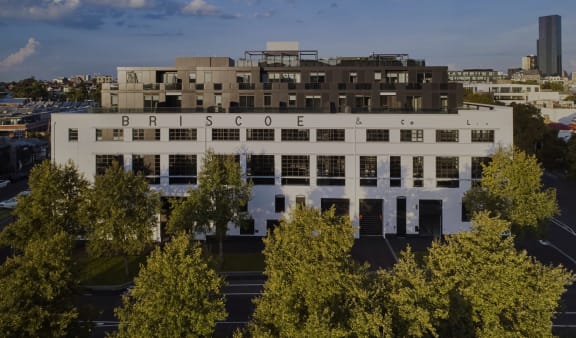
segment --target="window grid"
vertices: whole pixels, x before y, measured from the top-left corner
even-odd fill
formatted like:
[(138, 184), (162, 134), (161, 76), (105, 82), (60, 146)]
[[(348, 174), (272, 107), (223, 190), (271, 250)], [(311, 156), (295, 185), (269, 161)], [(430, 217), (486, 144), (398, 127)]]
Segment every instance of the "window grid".
[(275, 130), (273, 129), (247, 129), (247, 133), (246, 135), (247, 141), (274, 141), (275, 137)]
[(317, 177), (345, 177), (345, 156), (317, 156)]
[(169, 131), (169, 140), (172, 141), (177, 141), (181, 140), (192, 141), (197, 140), (197, 129), (193, 128), (170, 128)]
[(123, 155), (111, 154), (103, 154), (101, 155), (96, 155), (96, 175), (103, 175), (108, 167), (112, 166), (113, 161), (117, 161), (122, 168), (124, 164), (123, 161)]
[(282, 129), (281, 132), (281, 137), (282, 141), (309, 141), (309, 129)]
[(391, 156), (390, 159), (390, 187), (400, 187), (401, 185), (401, 157), (399, 156)]
[(459, 142), (459, 131), (457, 130), (449, 130), (443, 129), (441, 130), (436, 130), (436, 142)]
[(377, 156), (360, 156), (360, 186), (377, 186)]
[(494, 142), (494, 130), (472, 130), (471, 133), (471, 138), (472, 142)]
[(480, 185), (481, 179), (482, 179), (483, 165), (485, 166), (489, 164), (492, 158), (488, 157), (472, 157), (471, 168), (471, 173), (472, 185), (476, 185), (476, 186)]
[(160, 155), (146, 155), (132, 154), (132, 171), (136, 174), (141, 173), (145, 178), (149, 184), (160, 184)]
[(78, 141), (78, 129), (76, 128), (69, 128), (68, 131), (68, 141)]
[(185, 154), (174, 154), (169, 156), (169, 184), (197, 184), (197, 155)]
[(369, 142), (389, 142), (389, 130), (387, 129), (367, 129), (366, 132), (366, 140)]
[(132, 140), (135, 141), (159, 141), (160, 139), (160, 133), (161, 133), (159, 128), (140, 128), (138, 129), (132, 129)]
[(459, 157), (436, 157), (436, 169), (437, 187), (444, 187), (455, 188), (459, 186)]
[(319, 141), (339, 141), (344, 142), (345, 140), (345, 130), (343, 129), (317, 129), (316, 132), (316, 140)]
[(283, 155), (282, 158), (282, 168), (281, 166), (282, 184), (285, 185), (309, 185), (310, 167), (310, 161), (309, 156), (305, 155)]
[(274, 167), (275, 162), (274, 155), (256, 155), (248, 154), (246, 158), (246, 173), (248, 178), (252, 180), (255, 185), (274, 185), (275, 165)]
[(212, 130), (212, 140), (215, 141), (239, 141), (240, 139), (240, 131), (239, 129), (227, 128), (215, 128), (213, 129)]
[(106, 128), (102, 129), (96, 129), (96, 141), (122, 141), (124, 140), (123, 135), (123, 129), (117, 129)]
[(403, 142), (423, 142), (423, 130), (421, 129), (413, 129), (407, 130), (405, 129), (400, 131), (400, 141)]
[(415, 187), (423, 187), (424, 167), (424, 163), (423, 156), (417, 156), (413, 157), (413, 180), (414, 178), (413, 185)]

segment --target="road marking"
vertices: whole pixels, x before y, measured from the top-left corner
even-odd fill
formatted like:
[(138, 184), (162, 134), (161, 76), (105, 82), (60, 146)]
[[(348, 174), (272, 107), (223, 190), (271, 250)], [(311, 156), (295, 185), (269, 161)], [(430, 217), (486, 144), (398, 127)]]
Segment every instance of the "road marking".
[(537, 241), (542, 245), (544, 246), (548, 246), (556, 250), (557, 251), (569, 260), (575, 265), (576, 265), (576, 260), (570, 256), (562, 250), (549, 241), (541, 240)]
[(264, 284), (265, 283), (255, 284), (244, 284), (238, 283), (240, 284), (229, 284), (225, 285), (228, 287), (232, 287), (249, 286), (263, 286)]
[(561, 221), (555, 217), (551, 217), (551, 222), (569, 233), (574, 236), (576, 236), (576, 232), (572, 227)]
[(398, 258), (395, 252), (392, 247), (387, 238), (384, 237), (385, 242), (395, 261), (396, 262), (398, 262)]
[(261, 293), (223, 293), (223, 295), (228, 296), (244, 296), (244, 295), (248, 296), (261, 295)]
[(216, 325), (235, 325), (244, 324), (248, 324), (248, 321), (218, 321), (217, 320)]
[(552, 327), (555, 328), (576, 328), (576, 324), (553, 324)]

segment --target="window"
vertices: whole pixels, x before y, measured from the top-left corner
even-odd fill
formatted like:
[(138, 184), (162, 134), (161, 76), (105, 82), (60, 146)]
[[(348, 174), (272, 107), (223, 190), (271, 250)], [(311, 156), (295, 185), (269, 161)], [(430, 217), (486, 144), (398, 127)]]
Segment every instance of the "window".
[(255, 220), (251, 218), (246, 218), (248, 219), (241, 219), (239, 229), (240, 227), (240, 235), (252, 235), (254, 234), (255, 226)]
[(325, 72), (311, 72), (310, 75), (310, 82), (313, 83), (324, 83), (325, 81)]
[(215, 128), (213, 129), (212, 130), (212, 140), (215, 141), (239, 141), (240, 139), (240, 130), (238, 129), (226, 128)]
[(317, 185), (322, 186), (341, 186), (345, 185), (345, 156), (317, 156)]
[(303, 155), (282, 155), (282, 166), (281, 170), (282, 180), (282, 185), (309, 185), (310, 167), (310, 161), (309, 156)]
[(280, 195), (275, 195), (275, 211), (276, 213), (280, 213), (285, 211), (285, 197), (286, 196), (278, 194)]
[(400, 139), (401, 142), (423, 142), (423, 130), (421, 129), (416, 129), (414, 130), (401, 130)]
[(275, 130), (273, 129), (247, 129), (246, 134), (247, 141), (274, 141), (275, 139)]
[(358, 81), (358, 76), (356, 72), (350, 72), (349, 75), (349, 82), (352, 83), (357, 83)]
[(360, 186), (377, 186), (377, 156), (360, 156)]
[(197, 155), (185, 154), (174, 154), (169, 156), (169, 184), (197, 184)]
[(274, 185), (275, 167), (274, 165), (275, 163), (274, 155), (258, 155), (248, 154), (246, 158), (246, 174), (248, 179), (252, 181), (254, 185)]
[(491, 159), (490, 157), (472, 157), (471, 169), (471, 173), (472, 185), (479, 185), (482, 177), (483, 167), (484, 166), (488, 165), (490, 163)]
[(472, 130), (471, 133), (471, 138), (472, 142), (494, 142), (494, 130)]
[(345, 141), (345, 130), (343, 129), (318, 129), (316, 132), (316, 140), (319, 141)]
[(464, 222), (470, 222), (472, 217), (470, 210), (467, 208), (465, 202), (464, 204), (464, 199), (462, 199), (461, 208), (461, 221)]
[(132, 157), (132, 171), (136, 174), (141, 174), (146, 179), (149, 184), (160, 184), (160, 155), (140, 155), (134, 154)]
[(329, 210), (334, 206), (334, 212), (335, 216), (346, 217), (344, 218), (349, 218), (349, 206), (350, 204), (349, 199), (337, 198), (321, 198), (321, 210), (323, 213)]
[(254, 108), (254, 96), (252, 95), (247, 96), (245, 95), (241, 95), (243, 96), (239, 96), (239, 106), (243, 108)]
[(382, 73), (380, 71), (376, 71), (375, 73), (374, 71), (374, 80), (376, 81), (380, 81), (382, 78)]
[(169, 131), (169, 140), (172, 141), (186, 140), (187, 141), (197, 140), (197, 129), (193, 128), (170, 128)]
[(222, 90), (222, 83), (215, 83), (213, 84), (213, 88), (215, 91), (219, 91)]
[(123, 141), (123, 129), (111, 129), (108, 128), (104, 129), (96, 129), (96, 141)]
[(264, 95), (264, 106), (267, 107), (268, 107), (272, 105), (272, 98), (271, 94), (267, 93), (265, 94)]
[(423, 182), (424, 161), (422, 156), (417, 156), (413, 157), (413, 186), (416, 187), (423, 187)]
[(212, 72), (204, 72), (204, 83), (208, 83), (212, 82)]
[(296, 94), (289, 94), (288, 106), (291, 107), (296, 107), (297, 103), (296, 98)]
[(236, 82), (239, 83), (251, 83), (251, 73), (237, 73), (236, 76)]
[(315, 111), (320, 111), (322, 104), (321, 100), (321, 96), (305, 96), (305, 106), (308, 110)]
[(205, 104), (204, 103), (203, 95), (197, 95), (196, 98), (196, 105), (197, 107), (201, 107)]
[(399, 156), (391, 156), (390, 159), (390, 187), (401, 187), (401, 157)]
[(436, 169), (437, 187), (455, 188), (459, 187), (459, 157), (436, 157)]
[(189, 83), (196, 83), (196, 74), (195, 72), (191, 72), (190, 74), (189, 72)]
[(436, 130), (436, 142), (458, 142), (459, 140), (459, 131), (457, 130)]
[(117, 162), (122, 168), (124, 166), (123, 159), (123, 155), (114, 155), (106, 154), (104, 155), (96, 155), (96, 175), (103, 175), (108, 167), (111, 167), (113, 162)]
[(300, 207), (305, 207), (306, 203), (306, 199), (305, 196), (301, 195), (297, 195), (296, 198), (296, 205)]
[(78, 129), (76, 128), (69, 128), (68, 131), (68, 141), (78, 141)]
[(132, 129), (132, 140), (135, 141), (159, 141), (160, 139), (160, 129), (158, 128), (143, 128), (139, 129)]
[(387, 129), (367, 129), (366, 132), (366, 141), (371, 142), (388, 142), (389, 140), (389, 130)]
[(281, 137), (282, 141), (309, 141), (309, 130), (307, 129), (282, 129), (281, 132)]

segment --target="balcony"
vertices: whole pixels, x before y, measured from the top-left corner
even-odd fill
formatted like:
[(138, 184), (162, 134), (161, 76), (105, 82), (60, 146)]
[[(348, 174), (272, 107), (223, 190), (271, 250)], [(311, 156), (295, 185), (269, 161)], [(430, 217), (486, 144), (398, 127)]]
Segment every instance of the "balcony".
[(165, 90), (181, 90), (182, 88), (182, 84), (180, 83), (166, 83), (165, 86)]
[(160, 90), (160, 84), (158, 83), (145, 83), (147, 84), (143, 84), (143, 90)]
[(371, 83), (355, 83), (354, 85), (354, 89), (357, 90), (371, 90), (372, 88), (372, 87)]
[(255, 88), (255, 83), (238, 83), (238, 86), (239, 90), (254, 90)]
[(409, 90), (421, 90), (423, 86), (422, 83), (409, 83), (407, 84), (406, 85), (406, 89)]
[(305, 83), (304, 86), (305, 89), (308, 90), (317, 90), (322, 89), (322, 84), (320, 83)]

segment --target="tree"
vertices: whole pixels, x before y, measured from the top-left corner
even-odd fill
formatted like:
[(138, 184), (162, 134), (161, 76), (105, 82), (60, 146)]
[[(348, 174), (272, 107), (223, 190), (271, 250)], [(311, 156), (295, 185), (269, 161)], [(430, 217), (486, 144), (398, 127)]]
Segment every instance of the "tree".
[(251, 196), (251, 183), (243, 181), (241, 168), (232, 156), (217, 155), (211, 149), (205, 153), (202, 169), (198, 176), (198, 185), (196, 189), (189, 190), (187, 198), (183, 201), (172, 203), (173, 209), (167, 228), (169, 233), (176, 233), (183, 230), (190, 233), (199, 232), (208, 232), (214, 225), (215, 235), (219, 243), (219, 255), (221, 261), (223, 256), (223, 239), (225, 238), (229, 223), (234, 223), (237, 227), (246, 215), (241, 211), (247, 204)]
[(103, 174), (95, 176), (94, 186), (89, 192), (87, 202), (83, 209), (87, 226), (88, 252), (96, 256), (123, 256), (125, 265), (125, 274), (129, 276), (128, 265), (128, 256), (141, 254), (152, 241), (153, 229), (157, 224), (157, 216), (160, 204), (158, 194), (151, 191), (144, 177), (126, 171), (115, 161)]
[(17, 205), (14, 211), (15, 221), (7, 226), (0, 236), (3, 243), (13, 246), (22, 250), (30, 240), (48, 238), (61, 231), (65, 232), (73, 238), (83, 234), (82, 217), (78, 206), (81, 205), (87, 191), (88, 183), (80, 174), (74, 164), (70, 162), (64, 165), (58, 165), (47, 160), (31, 169), (28, 183), (32, 194), (19, 196)]
[(120, 320), (119, 329), (116, 337), (207, 337), (212, 335), (215, 327), (216, 321), (225, 319), (227, 315), (221, 290), (225, 282), (208, 263), (205, 258), (201, 247), (197, 242), (191, 243), (190, 236), (181, 232), (165, 245), (164, 249), (156, 248), (152, 253), (135, 279), (135, 286), (128, 294), (123, 297), (123, 306), (115, 310)]
[(49, 95), (45, 86), (42, 82), (37, 80), (33, 77), (19, 81), (19, 82), (13, 84), (11, 90), (13, 97), (20, 98), (30, 98), (34, 100), (40, 100), (45, 98)]
[(501, 236), (510, 231), (510, 223), (493, 217), (484, 212), (475, 215), (472, 231), (446, 236), (445, 242), (436, 241), (429, 250), (422, 265), (417, 264), (413, 255), (409, 252), (403, 255), (391, 272), (380, 271), (379, 275), (386, 291), (381, 299), (388, 307), (384, 316), (391, 316), (392, 336), (417, 337), (552, 337), (552, 320), (555, 315), (561, 295), (574, 280), (574, 276), (564, 268), (542, 265), (524, 251), (520, 252), (515, 249), (513, 236)]
[(554, 91), (560, 92), (564, 91), (564, 84), (559, 82), (546, 82), (541, 85), (541, 89), (548, 89)]
[(497, 215), (520, 228), (537, 228), (541, 222), (559, 213), (555, 189), (544, 189), (541, 178), (543, 172), (539, 163), (533, 155), (527, 155), (523, 150), (515, 149), (500, 149), (493, 155), (492, 160), (488, 165), (483, 165), (481, 187), (474, 187), (467, 192), (464, 197), (464, 202), (467, 208), (473, 213), (484, 210), (490, 211), (493, 215)]
[(513, 110), (513, 135), (514, 145), (521, 150), (529, 154), (538, 154), (543, 139), (547, 131), (547, 127), (539, 109), (532, 105), (528, 104), (512, 104)]
[(466, 89), (464, 94), (464, 102), (476, 103), (483, 104), (489, 104), (493, 105), (496, 104), (494, 97), (492, 93), (475, 93), (470, 89)]
[(576, 180), (576, 137), (572, 136), (568, 141), (566, 147), (566, 171), (568, 178), (573, 179), (571, 180)]
[(26, 246), (23, 255), (8, 258), (6, 262), (0, 267), (0, 331), (4, 337), (61, 337), (66, 335), (77, 316), (77, 311), (72, 303), (72, 296), (75, 285), (70, 269), (71, 265), (70, 259), (71, 243), (69, 236), (62, 231), (49, 238), (33, 240)]
[(349, 220), (335, 215), (333, 209), (323, 214), (317, 209), (299, 207), (291, 212), (288, 220), (283, 220), (280, 226), (264, 239), (265, 246), (264, 251), (266, 267), (264, 273), (267, 277), (262, 295), (254, 301), (256, 305), (252, 321), (249, 325), (249, 334), (255, 337), (324, 337), (377, 336), (384, 325), (378, 311), (373, 311), (371, 291), (367, 287), (369, 279), (365, 266), (360, 266), (352, 260), (350, 253), (353, 243), (353, 229)]

